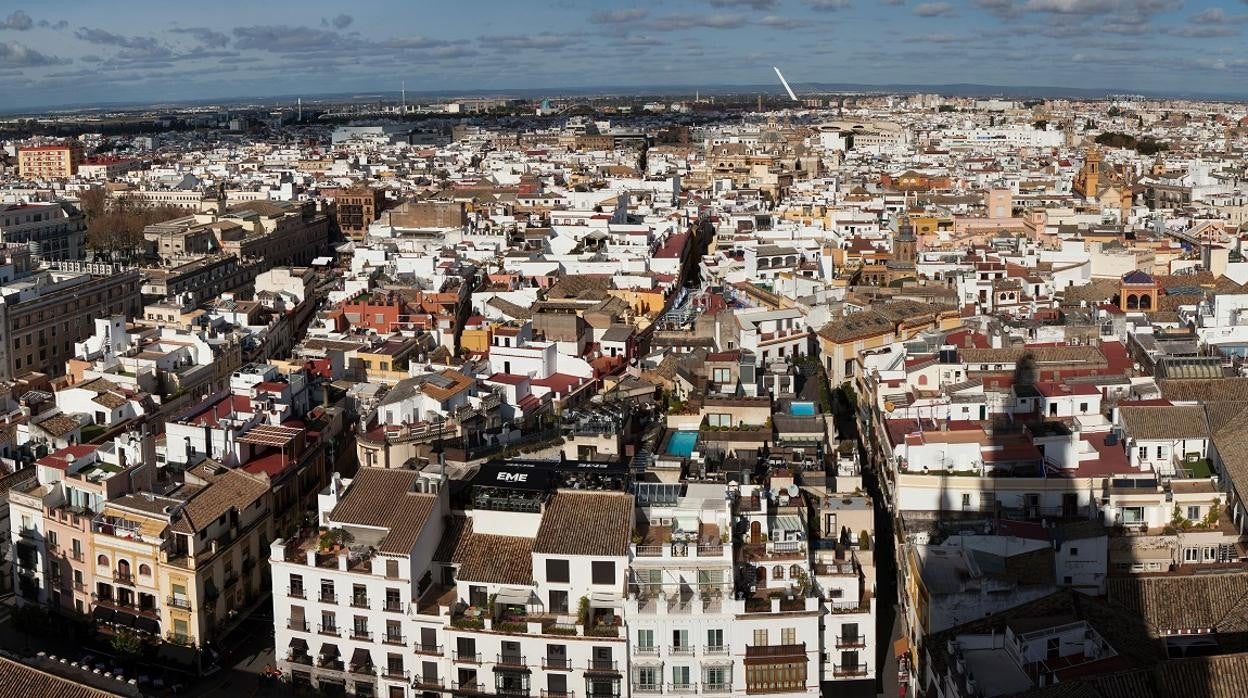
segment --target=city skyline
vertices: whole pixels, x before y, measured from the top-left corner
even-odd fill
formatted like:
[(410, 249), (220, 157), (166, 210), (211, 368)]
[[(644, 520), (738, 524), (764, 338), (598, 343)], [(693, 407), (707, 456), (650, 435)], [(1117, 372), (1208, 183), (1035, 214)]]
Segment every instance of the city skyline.
[(793, 84), (940, 85), (963, 83), (1020, 88), (1042, 86), (1129, 92), (1238, 95), (1248, 62), (1234, 53), (1248, 19), (1248, 3), (1169, 0), (973, 0), (965, 2), (818, 0), (707, 0), (698, 2), (598, 3), (557, 0), (523, 6), (492, 2), (418, 6), (381, 2), (358, 7), (318, 2), (301, 4), (297, 19), (287, 8), (226, 2), (208, 7), (129, 2), (123, 8), (72, 1), (0, 6), (0, 85), (10, 109), (90, 103), (151, 102), (275, 95), (396, 91), (401, 83), (416, 92), (560, 88), (764, 85), (774, 82), (770, 65), (781, 65)]

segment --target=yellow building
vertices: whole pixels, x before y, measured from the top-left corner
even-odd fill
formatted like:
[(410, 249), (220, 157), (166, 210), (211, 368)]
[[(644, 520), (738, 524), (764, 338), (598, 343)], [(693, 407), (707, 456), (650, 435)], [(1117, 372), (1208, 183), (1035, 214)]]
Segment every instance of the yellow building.
[(74, 176), (83, 160), (83, 149), (81, 144), (76, 141), (70, 141), (63, 144), (27, 147), (19, 149), (19, 174), (24, 179), (36, 180), (47, 179), (64, 179)]

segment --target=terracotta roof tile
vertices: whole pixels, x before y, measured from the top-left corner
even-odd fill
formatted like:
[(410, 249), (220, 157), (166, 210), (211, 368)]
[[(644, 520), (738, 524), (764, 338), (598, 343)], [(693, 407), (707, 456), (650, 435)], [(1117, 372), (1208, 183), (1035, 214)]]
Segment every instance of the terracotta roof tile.
[(628, 494), (613, 492), (584, 492), (560, 489), (549, 501), (542, 515), (542, 519), (533, 547), (533, 552), (564, 555), (627, 556), (633, 517), (633, 497)]

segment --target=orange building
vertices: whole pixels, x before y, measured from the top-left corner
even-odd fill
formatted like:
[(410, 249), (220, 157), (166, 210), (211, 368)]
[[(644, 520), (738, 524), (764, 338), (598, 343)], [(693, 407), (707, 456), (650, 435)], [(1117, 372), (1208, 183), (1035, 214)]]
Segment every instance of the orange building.
[(61, 144), (26, 147), (19, 149), (19, 174), (24, 179), (36, 180), (41, 179), (65, 179), (75, 175), (83, 161), (83, 147), (78, 141), (71, 141)]

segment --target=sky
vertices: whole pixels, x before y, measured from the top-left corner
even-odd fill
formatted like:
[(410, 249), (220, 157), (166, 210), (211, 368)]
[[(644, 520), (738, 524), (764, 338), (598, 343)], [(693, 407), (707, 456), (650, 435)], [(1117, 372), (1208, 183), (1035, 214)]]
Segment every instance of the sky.
[(1048, 86), (1131, 91), (1248, 94), (1248, 54), (1243, 50), (1248, 20), (1248, 0), (687, 0), (362, 0), (355, 2), (264, 0), (161, 1), (131, 0), (0, 0), (0, 110), (68, 105), (397, 91), (404, 82), (410, 93), (594, 87), (771, 85), (782, 94), (770, 66), (779, 65), (791, 83)]

